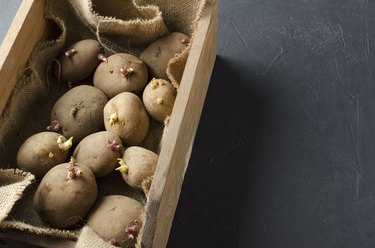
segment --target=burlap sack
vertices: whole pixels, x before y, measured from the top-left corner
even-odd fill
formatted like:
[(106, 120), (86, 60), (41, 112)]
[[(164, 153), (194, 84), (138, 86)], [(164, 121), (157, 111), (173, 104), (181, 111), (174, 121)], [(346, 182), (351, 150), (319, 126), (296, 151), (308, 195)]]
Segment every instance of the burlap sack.
[(82, 228), (80, 237), (78, 239), (75, 247), (78, 248), (90, 248), (94, 247), (107, 248), (112, 248), (116, 247), (109, 244), (109, 243), (105, 241), (98, 237), (98, 236), (90, 227), (86, 226), (83, 228)]
[(0, 222), (4, 221), (4, 219), (8, 216), (12, 209), (14, 205), (22, 196), (23, 191), (32, 183), (35, 178), (32, 174), (23, 172), (19, 170), (9, 169), (5, 169), (0, 171), (0, 196), (1, 194), (0, 202)]
[[(0, 229), (15, 229), (54, 237), (67, 238), (73, 240), (79, 239), (77, 243), (77, 247), (106, 247), (105, 242), (100, 240), (94, 232), (88, 228), (83, 228), (81, 236), (78, 236), (83, 225), (70, 229), (63, 230), (51, 228), (39, 218), (32, 206), (32, 199), (38, 184), (30, 173), (9, 169), (16, 168), (16, 154), (22, 142), (35, 133), (45, 131), (45, 127), (49, 124), (49, 114), (55, 101), (70, 88), (58, 82), (53, 75), (51, 68), (54, 59), (58, 57), (65, 47), (81, 39), (88, 38), (98, 39), (106, 49), (107, 55), (116, 52), (127, 52), (137, 55), (151, 42), (160, 36), (173, 31), (180, 31), (192, 37), (194, 28), (194, 22), (198, 17), (205, 0), (195, 0), (191, 1), (177, 0), (173, 1), (161, 0), (150, 1), (142, 0), (110, 0), (106, 1), (76, 0), (46, 0), (45, 17), (53, 23), (57, 32), (54, 40), (43, 42), (36, 46), (23, 73), (18, 81), (4, 112), (0, 115), (0, 169), (0, 206)], [(127, 186), (118, 173), (114, 173), (104, 178), (98, 179), (99, 197), (111, 194), (118, 194), (130, 196), (145, 205), (146, 199), (143, 193)], [(189, 46), (182, 54), (170, 61), (167, 73), (174, 85), (178, 87), (188, 55)], [(163, 126), (151, 120), (150, 130), (142, 145), (158, 154), (160, 141), (163, 131)], [(89, 246), (94, 239), (95, 246)]]

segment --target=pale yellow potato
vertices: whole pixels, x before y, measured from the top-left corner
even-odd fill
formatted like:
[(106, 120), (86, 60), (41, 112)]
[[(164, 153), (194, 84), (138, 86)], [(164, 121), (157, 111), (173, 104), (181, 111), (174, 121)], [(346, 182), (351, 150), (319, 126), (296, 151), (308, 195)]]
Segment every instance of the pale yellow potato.
[[(31, 136), (22, 144), (17, 154), (17, 164), (19, 168), (24, 170), (30, 172), (39, 178), (43, 177), (50, 169), (56, 165), (63, 163), (67, 157), (68, 153), (68, 149), (60, 149), (57, 141), (60, 135), (60, 134), (52, 132), (42, 132)], [(65, 137), (62, 138), (66, 141)]]
[(107, 175), (115, 169), (117, 164), (117, 159), (122, 156), (122, 149), (123, 149), (121, 140), (115, 133), (107, 131), (102, 131), (90, 135), (84, 138), (77, 146), (74, 151), (73, 156), (77, 162), (83, 164), (89, 168), (93, 172), (96, 177), (102, 177)]
[(140, 57), (148, 66), (153, 77), (167, 79), (168, 77), (166, 71), (169, 60), (176, 56), (176, 54), (181, 53), (188, 45), (190, 41), (189, 37), (182, 33), (177, 32), (173, 32), (157, 40), (152, 43), (141, 53)]
[(167, 117), (171, 115), (176, 97), (176, 91), (174, 87), (167, 81), (162, 79), (156, 79), (154, 78), (146, 87), (143, 93), (143, 97), (142, 98), (146, 109), (152, 118), (160, 122), (164, 122)]
[(95, 206), (89, 215), (87, 225), (93, 229), (102, 239), (118, 247), (134, 247), (140, 230), (142, 226), (144, 210), (142, 205), (134, 199), (120, 195), (111, 195), (102, 198)]
[(93, 78), (94, 86), (100, 89), (104, 92), (111, 98), (122, 92), (138, 92), (142, 90), (147, 83), (148, 77), (148, 71), (146, 66), (141, 60), (134, 56), (130, 54), (122, 53), (117, 53), (107, 58), (107, 62), (104, 62), (99, 65), (96, 70)]
[(139, 144), (145, 137), (147, 133), (149, 126), (149, 119), (147, 113), (141, 100), (138, 96), (132, 93), (128, 92), (124, 92), (119, 94), (113, 98), (105, 105), (104, 110), (104, 122), (106, 131), (111, 131), (117, 134), (121, 139), (124, 145), (130, 146)]
[(158, 155), (142, 147), (133, 146), (126, 149), (123, 156), (122, 160), (120, 162), (120, 167), (116, 170), (120, 171), (123, 178), (128, 185), (134, 188), (141, 189), (147, 194), (150, 188), (155, 170), (157, 163)]
[(102, 52), (102, 47), (98, 41), (90, 39), (86, 39), (77, 42), (66, 49), (59, 59), (59, 63), (55, 65), (55, 76), (61, 81), (66, 83), (71, 82), (77, 82), (82, 80), (88, 77), (93, 73), (100, 62), (98, 58), (98, 54)]
[(62, 228), (70, 227), (78, 223), (85, 217), (96, 201), (97, 195), (97, 186), (94, 174), (87, 167), (80, 165), (75, 167), (83, 173), (79, 176), (67, 180), (68, 172), (67, 168), (70, 163), (65, 163), (53, 167), (43, 178), (35, 194), (33, 204), (37, 212), (41, 219), (53, 227)]
[(66, 137), (74, 137), (73, 141), (77, 143), (89, 134), (97, 132), (103, 129), (103, 110), (105, 105), (108, 101), (107, 96), (100, 90), (92, 86), (86, 85), (82, 85), (73, 88), (64, 94), (55, 104), (51, 112), (51, 121), (57, 121), (60, 126), (60, 132)]

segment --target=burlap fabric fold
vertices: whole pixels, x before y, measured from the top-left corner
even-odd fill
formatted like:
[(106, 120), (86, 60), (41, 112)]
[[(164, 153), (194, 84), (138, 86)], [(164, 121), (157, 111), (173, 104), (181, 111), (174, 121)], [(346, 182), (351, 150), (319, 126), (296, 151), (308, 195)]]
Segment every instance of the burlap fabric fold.
[(5, 169), (0, 171), (0, 196), (1, 194), (0, 203), (0, 224), (8, 216), (12, 209), (14, 205), (22, 196), (22, 194), (27, 187), (33, 182), (35, 178), (32, 174), (23, 172), (19, 170), (9, 169)]
[[(32, 206), (32, 200), (39, 181), (34, 179), (33, 174), (11, 169), (16, 167), (16, 156), (18, 149), (24, 140), (36, 133), (44, 131), (49, 122), (50, 112), (57, 99), (69, 89), (68, 85), (58, 83), (52, 72), (53, 60), (63, 52), (64, 47), (68, 46), (79, 40), (90, 38), (99, 40), (106, 49), (106, 54), (110, 55), (115, 52), (127, 52), (137, 55), (151, 42), (157, 38), (169, 32), (178, 31), (193, 36), (194, 22), (199, 16), (204, 0), (194, 0), (190, 1), (180, 0), (171, 1), (165, 0), (157, 0), (153, 1), (139, 0), (46, 0), (45, 16), (49, 21), (54, 32), (50, 40), (39, 43), (35, 48), (23, 73), (19, 78), (5, 109), (0, 118), (0, 229), (15, 229), (48, 236), (77, 240), (81, 229), (84, 224), (65, 230), (51, 228), (39, 218)], [(99, 191), (99, 197), (111, 194), (122, 194), (133, 198), (145, 205), (146, 198), (143, 193), (127, 186), (118, 173), (113, 173), (108, 176), (97, 180)], [(169, 64), (168, 75), (175, 86), (178, 87), (188, 55), (189, 46), (181, 55), (174, 58)], [(163, 131), (163, 126), (151, 120), (150, 130), (142, 146), (159, 153), (159, 145)], [(88, 247), (85, 243), (87, 234), (92, 239), (96, 234), (85, 228), (80, 236), (79, 247)]]
[(113, 246), (101, 239), (90, 227), (86, 226), (82, 229), (82, 230), (80, 235), (78, 239), (75, 247), (78, 248), (90, 248), (94, 247), (107, 248), (115, 248), (115, 246)]

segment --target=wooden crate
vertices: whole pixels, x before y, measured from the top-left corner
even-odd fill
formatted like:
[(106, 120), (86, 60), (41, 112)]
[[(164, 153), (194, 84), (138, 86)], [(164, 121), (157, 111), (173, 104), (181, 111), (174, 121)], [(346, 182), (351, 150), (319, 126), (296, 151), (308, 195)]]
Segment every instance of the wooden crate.
[[(165, 131), (162, 141), (162, 147), (159, 157), (158, 164), (148, 198), (142, 240), (142, 247), (166, 247), (185, 172), (187, 168), (195, 136), (202, 110), (212, 71), (216, 55), (217, 40), (218, 0), (206, 0), (202, 15), (198, 23), (188, 59), (170, 121)], [(48, 22), (43, 17), (45, 3), (44, 0), (24, 0), (20, 7), (12, 24), (0, 48), (0, 113), (3, 111), (19, 76), (23, 71), (34, 46), (40, 41), (50, 36), (50, 28)], [(51, 239), (15, 231), (9, 232), (0, 232), (0, 238), (5, 239), (23, 241), (27, 243), (47, 247), (74, 247), (75, 243), (69, 240)]]

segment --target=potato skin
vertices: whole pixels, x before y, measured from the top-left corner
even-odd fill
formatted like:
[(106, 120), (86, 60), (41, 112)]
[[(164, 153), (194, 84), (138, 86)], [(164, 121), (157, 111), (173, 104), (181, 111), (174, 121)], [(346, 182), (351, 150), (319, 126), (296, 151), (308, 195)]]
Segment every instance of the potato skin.
[(142, 147), (132, 146), (125, 150), (123, 157), (124, 161), (128, 167), (127, 171), (122, 171), (121, 174), (126, 183), (131, 187), (141, 189), (147, 194), (150, 188), (152, 180), (154, 174), (158, 159), (158, 155)]
[(97, 197), (97, 185), (93, 174), (90, 169), (89, 169), (84, 166), (77, 166), (82, 172), (82, 176), (67, 180), (67, 169), (68, 163), (64, 163), (56, 166), (47, 173), (42, 180), (35, 194), (33, 204), (38, 214), (42, 219), (53, 227), (62, 228), (66, 228), (74, 225), (87, 215), (87, 214), (94, 204)]
[[(77, 143), (89, 134), (100, 131), (103, 127), (103, 109), (108, 100), (105, 94), (100, 90), (94, 87), (86, 85), (82, 85), (73, 88), (64, 94), (55, 104), (51, 113), (51, 121), (57, 120), (62, 127), (62, 134), (66, 137), (74, 137), (73, 142)], [(74, 108), (76, 110), (73, 115)]]
[(152, 75), (157, 78), (167, 79), (168, 77), (166, 72), (169, 60), (173, 58), (177, 53), (181, 53), (187, 46), (190, 41), (189, 37), (182, 33), (177, 32), (173, 32), (157, 40), (152, 43), (141, 53), (140, 58), (146, 63), (150, 70)]
[(75, 82), (80, 81), (86, 78), (92, 74), (100, 62), (97, 57), (102, 49), (100, 44), (97, 40), (87, 39), (85, 40), (81, 40), (67, 48), (66, 51), (73, 49), (77, 52), (73, 55), (68, 57), (64, 54), (60, 55), (59, 61), (61, 68), (57, 65), (55, 67), (55, 75), (60, 81), (65, 83), (70, 82)]
[(143, 97), (142, 97), (145, 107), (147, 111), (151, 116), (151, 117), (160, 122), (164, 122), (167, 117), (171, 115), (176, 97), (176, 91), (174, 87), (168, 81), (161, 79), (153, 79), (146, 87), (143, 93)]
[[(122, 195), (111, 195), (102, 198), (95, 206), (89, 215), (87, 225), (93, 229), (103, 240), (107, 241), (111, 239), (116, 240), (116, 246), (123, 247), (134, 247), (138, 234), (143, 222), (143, 207), (140, 203), (133, 199)], [(125, 231), (127, 227), (131, 226), (136, 220), (137, 224), (133, 240), (126, 235)]]
[[(68, 151), (64, 151), (58, 148), (57, 140), (60, 134), (52, 132), (42, 132), (31, 136), (22, 144), (17, 154), (17, 163), (18, 167), (22, 169), (30, 172), (39, 178), (44, 176), (50, 169), (56, 165), (63, 163), (68, 155)], [(53, 157), (49, 157), (51, 153)]]
[[(122, 144), (121, 140), (115, 133), (107, 131), (102, 131), (90, 135), (84, 138), (77, 146), (73, 154), (73, 156), (77, 162), (83, 164), (87, 167), (93, 172), (96, 177), (101, 177), (105, 176), (114, 170), (118, 164), (117, 158), (121, 157), (122, 153)], [(115, 140), (117, 144), (121, 146), (117, 149), (112, 149), (108, 147), (110, 143)]]
[[(128, 146), (135, 145), (139, 144), (145, 137), (147, 133), (149, 126), (149, 121), (147, 113), (142, 102), (138, 96), (132, 93), (128, 92), (124, 92), (119, 94), (113, 98), (105, 105), (104, 110), (104, 122), (106, 131), (111, 131), (117, 134), (122, 140), (123, 144)], [(110, 116), (115, 113), (117, 114), (117, 119), (112, 125), (110, 122)]]
[[(118, 94), (122, 92), (137, 92), (143, 89), (147, 83), (148, 77), (148, 71), (146, 66), (141, 60), (134, 56), (130, 54), (123, 53), (119, 53), (111, 56), (107, 58), (108, 62), (102, 62), (97, 68), (95, 72), (93, 80), (94, 86), (102, 90), (111, 98)], [(135, 70), (127, 76), (123, 75), (120, 70), (122, 68), (128, 68)]]

